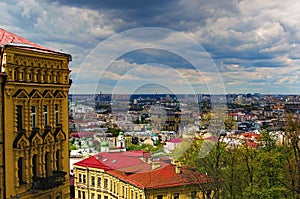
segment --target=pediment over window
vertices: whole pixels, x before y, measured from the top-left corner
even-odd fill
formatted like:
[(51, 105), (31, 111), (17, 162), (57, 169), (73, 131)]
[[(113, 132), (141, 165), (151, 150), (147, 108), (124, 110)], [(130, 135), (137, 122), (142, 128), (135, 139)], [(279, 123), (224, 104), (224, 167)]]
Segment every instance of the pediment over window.
[(44, 144), (43, 143), (43, 139), (39, 132), (39, 129), (35, 129), (35, 131), (34, 129), (29, 137), (29, 139), (31, 146), (40, 145)]
[(29, 96), (27, 92), (23, 89), (19, 89), (13, 96), (13, 98), (24, 99), (30, 98), (29, 97)]
[(44, 143), (54, 143), (55, 141), (55, 139), (51, 131), (51, 128), (45, 128), (45, 130), (42, 136), (42, 137), (44, 141)]
[(66, 140), (66, 136), (64, 132), (63, 132), (61, 128), (57, 128), (54, 134), (55, 140), (58, 141), (62, 141)]
[(45, 90), (43, 93), (43, 97), (46, 98), (54, 98), (53, 94), (48, 90)]
[(54, 93), (55, 98), (65, 98), (65, 96), (62, 91), (58, 90)]
[(33, 89), (31, 93), (29, 95), (30, 97), (35, 99), (42, 98), (43, 98), (42, 94), (36, 89)]
[(19, 149), (23, 149), (27, 147), (30, 147), (30, 143), (25, 133), (26, 132), (20, 132), (15, 139), (13, 143), (13, 148)]

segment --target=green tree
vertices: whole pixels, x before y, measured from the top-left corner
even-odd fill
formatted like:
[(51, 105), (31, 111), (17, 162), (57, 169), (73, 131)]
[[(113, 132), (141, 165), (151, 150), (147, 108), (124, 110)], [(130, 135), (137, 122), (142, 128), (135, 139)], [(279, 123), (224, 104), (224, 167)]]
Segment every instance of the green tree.
[(229, 116), (225, 117), (224, 121), (225, 129), (225, 130), (229, 131), (232, 130), (236, 121), (232, 118), (232, 117)]
[(69, 143), (69, 150), (77, 150), (78, 149), (75, 145), (70, 142)]
[(114, 136), (112, 137), (117, 137), (121, 131), (121, 129), (119, 128), (109, 128), (107, 132), (112, 134)]
[(286, 173), (284, 185), (295, 195), (295, 198), (299, 199), (300, 197), (300, 121), (299, 117), (295, 117), (293, 114), (289, 114), (286, 118), (286, 128), (285, 126), (286, 139), (289, 141), (284, 146), (286, 154), (285, 159), (285, 163)]
[(174, 151), (174, 159), (178, 160), (183, 166), (187, 166), (196, 170), (202, 173), (206, 174), (214, 179), (213, 183), (208, 187), (199, 183), (200, 190), (204, 193), (208, 191), (212, 190), (212, 195), (211, 193), (210, 198), (220, 198), (221, 188), (223, 186), (223, 182), (221, 174), (221, 168), (222, 170), (221, 164), (223, 157), (223, 153), (225, 149), (223, 143), (219, 142), (214, 142), (209, 140), (197, 139), (189, 139), (182, 142), (180, 146)]

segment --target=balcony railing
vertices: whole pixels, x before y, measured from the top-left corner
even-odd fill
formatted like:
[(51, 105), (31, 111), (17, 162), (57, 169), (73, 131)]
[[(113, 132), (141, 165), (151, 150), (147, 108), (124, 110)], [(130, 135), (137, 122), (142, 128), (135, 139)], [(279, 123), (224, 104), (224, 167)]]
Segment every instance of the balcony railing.
[(44, 177), (33, 177), (33, 189), (38, 190), (48, 190), (57, 187), (61, 185), (63, 185), (66, 180), (65, 174), (66, 176), (67, 172), (61, 171), (53, 171), (52, 176)]

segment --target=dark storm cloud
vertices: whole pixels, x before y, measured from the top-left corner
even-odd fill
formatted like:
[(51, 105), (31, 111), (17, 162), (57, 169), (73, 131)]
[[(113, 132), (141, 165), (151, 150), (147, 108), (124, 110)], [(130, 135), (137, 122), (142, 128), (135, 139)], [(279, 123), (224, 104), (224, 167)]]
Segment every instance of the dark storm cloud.
[(237, 6), (237, 1), (230, 1), (214, 0), (209, 2), (196, 0), (189, 1), (171, 0), (129, 0), (125, 1), (115, 0), (87, 1), (73, 0), (60, 0), (58, 1), (49, 1), (49, 2), (60, 5), (72, 6), (80, 8), (87, 8), (103, 12), (113, 18), (121, 18), (128, 23), (126, 27), (116, 27), (117, 31), (122, 31), (127, 28), (140, 27), (149, 26), (170, 28), (181, 31), (182, 30), (186, 31), (191, 30), (200, 25), (205, 25), (207, 19), (215, 16), (232, 15), (239, 13)]
[(54, 3), (52, 2), (64, 5), (79, 7), (86, 7), (92, 9), (115, 9), (126, 10), (130, 10), (134, 9), (137, 10), (141, 8), (153, 9), (158, 7), (158, 5), (163, 6), (167, 4), (169, 5), (173, 3), (173, 2), (177, 2), (179, 0), (150, 0), (152, 1), (146, 0), (126, 0), (128, 1), (120, 0), (101, 0), (97, 1), (91, 0), (63, 0), (53, 1), (49, 0), (49, 2)]
[(194, 66), (193, 66), (187, 61), (181, 57), (170, 52), (164, 50), (154, 49), (144, 49), (142, 50), (138, 50), (130, 52), (124, 55), (119, 58), (120, 60), (123, 59), (127, 61), (129, 63), (146, 64), (151, 63), (158, 63), (160, 64), (169, 66), (173, 68), (179, 68), (194, 69)]
[[(157, 26), (166, 25), (166, 20), (160, 17), (166, 14), (163, 13), (170, 13), (174, 9), (178, 9), (178, 0), (151, 0), (153, 1), (145, 0), (132, 0), (126, 1), (112, 0), (90, 1), (78, 1), (61, 0), (59, 1), (54, 1), (54, 3), (59, 5), (63, 5), (76, 7), (81, 8), (86, 8), (99, 11), (99, 12), (103, 12), (113, 18), (121, 18), (129, 24), (126, 25), (139, 26)], [(119, 31), (130, 27), (115, 27)], [(161, 24), (157, 23), (159, 19)], [(48, 1), (52, 3), (53, 1)]]
[[(62, 49), (73, 55), (72, 67), (72, 75), (80, 74), (78, 67), (92, 49), (111, 36), (134, 28), (155, 27), (165, 28), (180, 32), (192, 38), (202, 46), (216, 63), (224, 77), (235, 81), (227, 81), (233, 89), (247, 90), (248, 83), (244, 84), (246, 79), (252, 79), (250, 92), (261, 86), (260, 82), (277, 82), (278, 89), (281, 83), (290, 84), (293, 89), (300, 84), (299, 79), (300, 31), (299, 24), (300, 18), (299, 11), (300, 1), (288, 0), (284, 1), (276, 0), (210, 0), (104, 0), (30, 0), (26, 1), (12, 0), (2, 0), (0, 4), (1, 27), (35, 42), (53, 49)], [(133, 67), (149, 63), (158, 63), (162, 65), (167, 65), (180, 70), (186, 69), (191, 72), (190, 65), (183, 59), (168, 52), (156, 50), (155, 51), (143, 50), (128, 53), (119, 58), (120, 67), (126, 65)], [(173, 44), (181, 44), (178, 40), (172, 39), (172, 35), (167, 34), (162, 38)], [(143, 46), (142, 39), (137, 42), (133, 39), (127, 42), (133, 42), (138, 48)], [(195, 50), (189, 49), (189, 53), (195, 57), (199, 55)], [(87, 75), (86, 80), (93, 79), (95, 72)], [(126, 41), (116, 47), (126, 48)], [(96, 66), (102, 62), (98, 61), (89, 65)], [(262, 90), (266, 90), (270, 87), (266, 86)], [(153, 37), (150, 32), (148, 37)], [(260, 86), (255, 86), (256, 82)]]

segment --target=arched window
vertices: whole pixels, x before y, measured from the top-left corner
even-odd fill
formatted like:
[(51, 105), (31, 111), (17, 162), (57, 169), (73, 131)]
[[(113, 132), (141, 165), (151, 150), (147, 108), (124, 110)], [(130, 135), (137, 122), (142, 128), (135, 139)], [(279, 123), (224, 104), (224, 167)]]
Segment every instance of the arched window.
[(32, 162), (32, 173), (33, 177), (37, 177), (37, 155), (35, 155), (37, 154), (33, 155)]
[(18, 80), (17, 75), (17, 70), (15, 68), (14, 73), (14, 80), (17, 81)]
[(32, 124), (32, 128), (35, 128), (36, 126), (36, 106), (31, 106), (31, 116)]
[(55, 104), (55, 123), (56, 125), (60, 123), (59, 120), (59, 105), (57, 104)]
[(23, 119), (22, 115), (23, 109), (21, 105), (17, 105), (16, 108), (16, 115), (17, 125), (17, 129), (18, 131), (22, 130), (22, 119)]
[(18, 173), (19, 183), (20, 185), (25, 183), (25, 178), (24, 180), (25, 174), (24, 158), (23, 157), (19, 157), (18, 162)]
[(46, 105), (43, 106), (44, 112), (44, 126), (47, 126), (48, 124), (48, 106)]
[(50, 153), (48, 152), (46, 152), (45, 157), (45, 167), (46, 175), (47, 177), (51, 175), (50, 170)]
[(61, 150), (57, 150), (56, 153), (56, 167), (57, 171), (60, 171), (61, 169), (61, 165), (62, 167), (61, 163), (62, 155), (61, 154)]
[(29, 81), (32, 82), (33, 80), (33, 73), (31, 72), (29, 72)]

